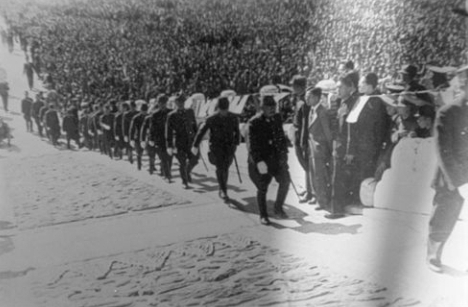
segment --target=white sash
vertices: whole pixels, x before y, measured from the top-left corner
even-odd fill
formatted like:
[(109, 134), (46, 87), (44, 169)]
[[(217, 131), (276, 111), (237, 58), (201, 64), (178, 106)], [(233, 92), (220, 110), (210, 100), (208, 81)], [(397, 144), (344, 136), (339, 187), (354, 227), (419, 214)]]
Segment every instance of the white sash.
[(346, 119), (346, 122), (349, 123), (356, 123), (359, 117), (359, 116), (363, 109), (369, 99), (369, 96), (360, 96), (358, 100), (355, 104), (351, 111), (349, 113)]

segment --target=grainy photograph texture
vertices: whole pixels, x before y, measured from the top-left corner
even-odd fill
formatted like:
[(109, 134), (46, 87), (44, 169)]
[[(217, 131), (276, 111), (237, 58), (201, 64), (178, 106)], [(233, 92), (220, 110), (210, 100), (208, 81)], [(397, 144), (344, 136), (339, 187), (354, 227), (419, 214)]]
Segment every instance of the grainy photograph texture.
[(319, 306), (394, 307), (399, 306), (468, 307), (468, 210), (464, 204), (468, 198), (468, 1), (460, 0), (199, 0), (0, 0), (0, 307), (70, 306), (99, 307), (186, 306)]

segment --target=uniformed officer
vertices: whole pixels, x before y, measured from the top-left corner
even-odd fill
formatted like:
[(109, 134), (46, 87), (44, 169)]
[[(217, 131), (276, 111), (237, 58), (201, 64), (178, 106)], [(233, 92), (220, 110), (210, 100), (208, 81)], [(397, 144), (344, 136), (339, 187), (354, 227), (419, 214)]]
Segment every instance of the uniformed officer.
[(149, 146), (148, 141), (149, 129), (151, 124), (152, 116), (156, 109), (151, 105), (152, 106), (148, 106), (148, 110), (147, 115), (144, 120), (141, 129), (141, 133), (140, 137), (141, 143), (141, 147), (146, 150), (149, 160), (149, 168), (148, 170), (150, 174), (153, 174), (156, 169), (155, 164), (156, 150), (154, 146)]
[(140, 107), (140, 112), (135, 115), (132, 119), (130, 126), (129, 133), (129, 138), (130, 146), (135, 149), (137, 158), (137, 166), (138, 170), (141, 170), (142, 164), (142, 156), (144, 148), (142, 147), (141, 132), (146, 115), (147, 117), (148, 105), (143, 103)]
[[(168, 155), (167, 151), (166, 142), (165, 135), (166, 137), (166, 124), (168, 115), (172, 110), (167, 107), (168, 98), (165, 94), (160, 94), (157, 99), (157, 104), (158, 106), (155, 112), (152, 114), (150, 124), (148, 131), (148, 149), (152, 151), (154, 150), (158, 156), (160, 160), (160, 168), (161, 172), (160, 175), (165, 177), (165, 178), (169, 183), (171, 179), (172, 156)], [(150, 164), (154, 162), (154, 157), (150, 156)]]
[(427, 259), (429, 267), (433, 270), (439, 272), (442, 270), (441, 258), (444, 246), (453, 230), (462, 208), (464, 200), (460, 193), (461, 190), (466, 190), (468, 182), (468, 99), (467, 95), (468, 91), (468, 65), (458, 70), (458, 72), (465, 95), (461, 101), (446, 105), (439, 109), (435, 123), (435, 140), (438, 159), (438, 169), (433, 184), (436, 193), (433, 200), (433, 210), (429, 224), (429, 229)]
[(126, 103), (121, 102), (119, 106), (119, 110), (120, 111), (115, 114), (114, 126), (113, 128), (115, 141), (115, 153), (121, 160), (123, 157), (123, 152), (125, 148), (125, 142), (123, 132), (123, 117), (125, 113), (129, 110), (129, 105)]
[(281, 116), (275, 113), (276, 107), (276, 102), (272, 96), (264, 96), (261, 100), (261, 112), (248, 121), (248, 127), (247, 140), (248, 154), (248, 169), (250, 178), (257, 188), (257, 201), (260, 217), (261, 224), (269, 225), (270, 221), (268, 217), (266, 202), (266, 196), (269, 184), (274, 176), (279, 185), (274, 210), (275, 214), (282, 219), (287, 217), (283, 209), (283, 205), (287, 195), (290, 182), (291, 181), (289, 172), (287, 139), (283, 130)]
[(166, 135), (167, 152), (170, 156), (174, 153), (179, 162), (179, 169), (182, 182), (185, 188), (189, 188), (188, 182), (191, 182), (191, 172), (192, 170), (198, 162), (198, 156), (192, 155), (191, 148), (197, 129), (197, 125), (193, 109), (184, 109), (185, 97), (182, 95), (177, 96), (175, 101), (176, 109), (168, 114), (167, 122)]
[(133, 164), (133, 149), (131, 145), (130, 144), (130, 128), (131, 122), (133, 118), (138, 112), (136, 109), (136, 105), (135, 101), (132, 100), (129, 105), (130, 109), (126, 112), (124, 113), (123, 118), (123, 123), (122, 125), (124, 140), (126, 144), (126, 152), (130, 163)]
[(88, 125), (89, 121), (90, 107), (86, 107), (83, 111), (80, 118), (79, 119), (79, 131), (83, 137), (83, 143), (82, 145), (87, 147), (90, 151), (91, 150), (93, 149), (92, 145), (93, 146), (91, 137), (89, 133), (89, 129)]
[(115, 118), (113, 113), (111, 113), (111, 105), (107, 104), (104, 107), (104, 114), (100, 116), (99, 123), (100, 127), (103, 132), (103, 148), (105, 153), (112, 159), (113, 159), (114, 136), (113, 125), (114, 127), (114, 122)]
[(45, 115), (49, 109), (49, 108), (48, 104), (44, 102), (42, 106), (39, 111), (39, 120), (41, 124), (42, 125), (40, 126), (45, 128), (45, 133), (47, 138), (51, 138), (49, 136), (49, 134), (45, 120)]
[(229, 112), (229, 100), (225, 96), (218, 99), (218, 112), (208, 118), (199, 130), (195, 138), (192, 149), (192, 155), (198, 155), (199, 150), (199, 146), (204, 136), (208, 130), (210, 131), (209, 148), (208, 156), (210, 163), (216, 166), (216, 174), (219, 187), (219, 196), (226, 201), (229, 201), (227, 190), (227, 185), (229, 168), (233, 161), (236, 149), (240, 142), (239, 120), (235, 114)]

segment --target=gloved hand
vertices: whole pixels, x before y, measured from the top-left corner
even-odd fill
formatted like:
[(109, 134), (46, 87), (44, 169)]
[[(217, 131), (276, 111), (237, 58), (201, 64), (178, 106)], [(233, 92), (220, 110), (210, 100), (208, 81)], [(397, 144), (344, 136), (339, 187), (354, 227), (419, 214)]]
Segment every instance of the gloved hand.
[(268, 173), (268, 168), (265, 162), (263, 161), (261, 161), (257, 163), (257, 168), (259, 172), (259, 173), (263, 175)]
[(116, 135), (115, 140), (118, 141), (119, 141), (119, 139)]
[(130, 146), (134, 148), (135, 146), (135, 141), (131, 140), (133, 141), (130, 141)]
[(191, 150), (192, 154), (196, 156), (198, 154), (199, 150), (197, 147), (192, 147)]
[(169, 156), (172, 156), (173, 154), (173, 149), (171, 148), (167, 148), (167, 152)]
[(150, 146), (154, 147), (155, 145), (154, 141), (150, 141), (148, 142)]
[(124, 138), (125, 143), (126, 142), (128, 142), (128, 137), (126, 135)]
[(147, 142), (144, 141), (140, 142), (140, 144), (141, 148), (145, 148), (146, 147), (146, 143)]

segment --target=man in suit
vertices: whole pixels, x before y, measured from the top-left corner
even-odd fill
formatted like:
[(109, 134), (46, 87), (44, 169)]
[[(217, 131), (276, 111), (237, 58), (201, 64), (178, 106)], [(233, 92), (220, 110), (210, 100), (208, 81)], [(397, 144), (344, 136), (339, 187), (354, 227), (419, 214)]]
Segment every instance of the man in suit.
[(66, 134), (67, 144), (67, 148), (71, 150), (70, 141), (73, 139), (78, 146), (80, 148), (82, 147), (80, 142), (79, 127), (79, 122), (78, 118), (74, 115), (72, 110), (70, 109), (69, 109), (64, 117), (62, 121), (62, 128), (63, 130)]
[(168, 114), (166, 132), (167, 153), (171, 156), (174, 154), (179, 162), (179, 169), (182, 182), (185, 188), (190, 188), (188, 183), (192, 181), (190, 175), (192, 170), (198, 162), (198, 156), (192, 154), (191, 149), (197, 128), (197, 125), (193, 109), (184, 109), (185, 98), (182, 94), (176, 97), (176, 109)]
[(99, 120), (99, 124), (103, 132), (103, 145), (104, 151), (112, 160), (113, 158), (114, 136), (113, 128), (115, 119), (114, 113), (111, 113), (111, 105), (107, 104), (104, 107), (104, 113)]
[(27, 132), (33, 132), (33, 125), (31, 117), (33, 101), (29, 96), (29, 92), (25, 91), (25, 96), (21, 104), (21, 110), (23, 114), (26, 124)]
[(281, 116), (276, 113), (276, 102), (272, 96), (264, 96), (261, 100), (261, 112), (248, 121), (248, 127), (247, 139), (248, 159), (248, 168), (249, 176), (257, 189), (257, 203), (259, 210), (260, 218), (260, 222), (265, 225), (270, 225), (270, 222), (267, 211), (266, 195), (273, 176), (279, 184), (277, 195), (274, 207), (274, 213), (281, 218), (286, 218), (287, 216), (283, 209), (284, 202), (286, 198), (291, 180), (290, 178), (288, 162), (288, 151), (287, 138), (283, 130)]
[(295, 128), (295, 149), (298, 160), (305, 172), (305, 177), (306, 190), (303, 196), (300, 200), (300, 203), (310, 202), (315, 203), (312, 184), (311, 173), (309, 162), (310, 151), (308, 137), (309, 137), (308, 124), (310, 106), (305, 102), (306, 78), (297, 74), (291, 81), (294, 93), (294, 103), (296, 112), (294, 117), (293, 124)]
[(43, 128), (42, 123), (40, 117), (40, 111), (44, 104), (42, 96), (42, 92), (41, 92), (36, 95), (36, 101), (33, 103), (32, 108), (32, 114), (31, 114), (34, 119), (36, 123), (39, 135), (41, 137), (43, 136), (43, 132), (42, 134)]
[(209, 129), (210, 133), (209, 146), (209, 151), (208, 155), (210, 163), (216, 166), (216, 174), (219, 187), (219, 196), (228, 203), (229, 199), (227, 192), (227, 185), (229, 168), (233, 161), (236, 149), (240, 142), (239, 122), (237, 116), (229, 111), (229, 100), (225, 96), (218, 99), (218, 112), (208, 118), (198, 132), (193, 143), (192, 152), (194, 155), (198, 155), (199, 147), (203, 137)]
[(429, 268), (437, 272), (442, 272), (441, 258), (444, 246), (450, 235), (455, 225), (462, 208), (464, 200), (459, 191), (467, 188), (468, 180), (468, 107), (467, 103), (468, 99), (468, 65), (458, 70), (458, 71), (465, 95), (461, 101), (446, 105), (439, 109), (436, 117), (435, 126), (435, 133), (436, 149), (438, 157), (438, 169), (433, 184), (436, 193), (433, 200), (433, 211), (430, 219), (428, 240), (427, 261)]
[(310, 150), (309, 161), (311, 172), (311, 177), (314, 194), (316, 195), (319, 207), (316, 209), (323, 209), (328, 210), (330, 205), (331, 193), (331, 161), (333, 145), (333, 138), (331, 130), (330, 119), (326, 108), (320, 103), (322, 94), (321, 88), (314, 88), (307, 91), (306, 98), (306, 104), (310, 107), (308, 124), (309, 138), (308, 136)]
[(125, 148), (126, 143), (125, 142), (123, 132), (123, 119), (125, 112), (129, 111), (129, 106), (127, 103), (121, 102), (119, 106), (119, 111), (115, 115), (114, 125), (113, 129), (115, 141), (115, 155), (119, 157), (121, 160), (123, 157), (123, 152)]
[(51, 140), (53, 145), (58, 145), (58, 140), (60, 136), (60, 124), (58, 114), (53, 103), (49, 103), (49, 108), (45, 114), (45, 118), (46, 128), (49, 134), (50, 140)]
[(334, 166), (332, 182), (332, 214), (325, 216), (328, 218), (339, 218), (345, 216), (345, 207), (359, 200), (359, 187), (353, 180), (353, 176), (357, 171), (356, 153), (353, 144), (355, 140), (353, 137), (351, 123), (347, 122), (347, 118), (350, 112), (354, 107), (359, 98), (358, 88), (359, 76), (357, 72), (350, 72), (341, 76), (338, 85), (338, 97), (337, 104), (339, 105), (336, 116), (332, 119), (335, 121), (333, 135), (334, 135), (333, 156)]
[[(152, 114), (148, 131), (148, 150), (157, 154), (160, 160), (160, 168), (161, 172), (160, 175), (164, 177), (169, 182), (171, 182), (171, 178), (172, 156), (168, 155), (165, 136), (166, 136), (166, 124), (168, 115), (172, 110), (167, 107), (168, 98), (165, 94), (158, 95), (157, 101), (158, 107), (156, 111)], [(150, 154), (150, 169), (155, 162), (155, 156)]]

